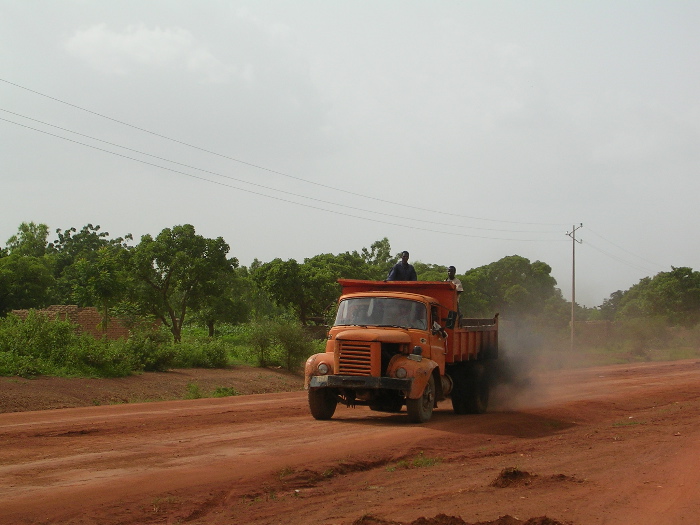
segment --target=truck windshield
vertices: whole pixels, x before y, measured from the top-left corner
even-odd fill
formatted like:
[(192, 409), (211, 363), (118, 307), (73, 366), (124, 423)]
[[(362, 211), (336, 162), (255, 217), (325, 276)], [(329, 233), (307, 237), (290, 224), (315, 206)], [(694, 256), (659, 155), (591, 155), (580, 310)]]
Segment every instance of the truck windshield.
[(426, 308), (423, 303), (404, 299), (375, 297), (371, 298), (364, 297), (344, 299), (340, 302), (334, 326), (355, 325), (392, 326), (419, 329), (427, 329), (427, 317)]

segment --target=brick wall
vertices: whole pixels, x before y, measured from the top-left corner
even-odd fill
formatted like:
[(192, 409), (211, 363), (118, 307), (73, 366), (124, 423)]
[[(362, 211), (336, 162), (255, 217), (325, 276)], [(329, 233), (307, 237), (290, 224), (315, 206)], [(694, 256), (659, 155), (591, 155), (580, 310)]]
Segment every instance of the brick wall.
[[(52, 319), (66, 320), (76, 325), (78, 333), (86, 333), (91, 335), (96, 338), (101, 338), (105, 336), (109, 339), (129, 338), (130, 331), (125, 325), (123, 321), (117, 318), (110, 318), (104, 331), (100, 325), (102, 317), (98, 310), (94, 307), (79, 307), (75, 305), (53, 305), (41, 310), (36, 310), (37, 313), (44, 315)], [(29, 312), (28, 310), (13, 310), (13, 313), (25, 320)]]

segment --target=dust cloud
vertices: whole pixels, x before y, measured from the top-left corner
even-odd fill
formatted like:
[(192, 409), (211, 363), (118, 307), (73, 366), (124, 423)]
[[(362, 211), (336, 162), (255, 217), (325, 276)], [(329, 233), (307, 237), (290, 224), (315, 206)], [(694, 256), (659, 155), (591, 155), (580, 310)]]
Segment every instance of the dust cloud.
[(543, 336), (528, 329), (525, 324), (518, 321), (501, 321), (499, 328), (499, 358), (493, 363), (490, 373), (490, 393), (489, 406), (491, 410), (504, 411), (515, 410), (531, 407), (541, 406), (547, 403), (550, 397), (548, 393), (542, 371), (550, 368), (541, 356), (541, 349), (549, 344)]

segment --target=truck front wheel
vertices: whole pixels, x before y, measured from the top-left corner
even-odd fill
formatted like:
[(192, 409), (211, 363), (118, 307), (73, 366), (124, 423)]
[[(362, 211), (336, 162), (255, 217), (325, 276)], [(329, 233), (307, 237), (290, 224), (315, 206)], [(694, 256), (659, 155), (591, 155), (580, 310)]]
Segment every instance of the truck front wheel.
[(337, 393), (332, 388), (310, 388), (308, 392), (308, 400), (311, 413), (314, 418), (318, 420), (327, 420), (331, 418), (335, 411), (338, 401)]
[(424, 423), (430, 420), (432, 414), (435, 401), (435, 384), (434, 377), (431, 375), (427, 384), (426, 385), (422, 394), (418, 399), (406, 399), (406, 404), (409, 421), (413, 423)]

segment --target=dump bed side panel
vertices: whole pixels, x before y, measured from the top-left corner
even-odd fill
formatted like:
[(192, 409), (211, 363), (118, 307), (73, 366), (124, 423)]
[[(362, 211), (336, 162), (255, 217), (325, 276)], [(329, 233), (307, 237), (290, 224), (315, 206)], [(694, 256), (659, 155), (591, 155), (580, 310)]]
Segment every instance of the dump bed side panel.
[(446, 356), (446, 363), (483, 359), (495, 359), (498, 355), (498, 315), (492, 319), (460, 319), (459, 326), (452, 330), (448, 330), (448, 350)]

